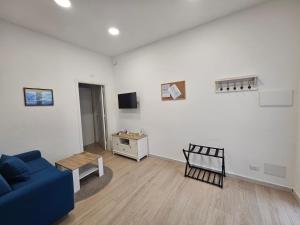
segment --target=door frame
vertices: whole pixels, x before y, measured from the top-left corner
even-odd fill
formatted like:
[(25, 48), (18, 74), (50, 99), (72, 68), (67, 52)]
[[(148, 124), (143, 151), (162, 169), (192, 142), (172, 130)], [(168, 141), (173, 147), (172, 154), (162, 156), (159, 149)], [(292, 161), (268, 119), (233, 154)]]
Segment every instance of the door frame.
[(78, 147), (79, 145), (78, 151), (79, 149), (78, 153), (83, 152), (84, 150), (83, 142), (82, 129), (82, 125), (81, 114), (80, 103), (79, 88), (79, 84), (81, 83), (85, 84), (102, 86), (103, 88), (103, 97), (104, 103), (103, 101), (104, 109), (104, 121), (105, 133), (106, 149), (103, 149), (106, 151), (108, 147), (108, 124), (107, 119), (108, 121), (107, 114), (107, 108), (105, 91), (106, 87), (105, 83), (94, 82), (92, 81), (75, 80), (75, 90), (77, 114), (78, 134)]

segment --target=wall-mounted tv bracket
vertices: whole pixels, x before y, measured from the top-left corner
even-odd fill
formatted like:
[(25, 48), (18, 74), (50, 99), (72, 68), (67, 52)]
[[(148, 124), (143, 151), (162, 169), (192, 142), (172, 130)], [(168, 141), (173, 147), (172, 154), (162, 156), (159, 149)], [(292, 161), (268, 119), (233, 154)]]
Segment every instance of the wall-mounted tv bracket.
[[(193, 144), (189, 144), (189, 149), (187, 150), (183, 149), (183, 153), (186, 160), (185, 173), (185, 177), (189, 177), (193, 179), (197, 180), (210, 184), (223, 188), (224, 178), (226, 176), (225, 171), (225, 161), (224, 148), (219, 148), (197, 145)], [(221, 171), (219, 171), (196, 165), (191, 164), (190, 161), (190, 155), (192, 154), (196, 154), (205, 156), (209, 157), (213, 157), (218, 159), (221, 160)]]

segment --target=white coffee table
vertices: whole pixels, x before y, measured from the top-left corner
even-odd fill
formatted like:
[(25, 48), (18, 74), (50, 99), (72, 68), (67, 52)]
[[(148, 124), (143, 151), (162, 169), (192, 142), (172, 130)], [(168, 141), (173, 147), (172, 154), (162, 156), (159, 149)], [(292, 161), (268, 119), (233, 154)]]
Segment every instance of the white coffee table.
[(75, 193), (79, 191), (80, 189), (80, 179), (81, 179), (87, 176), (96, 171), (98, 171), (99, 176), (100, 178), (103, 174), (104, 176), (103, 162), (102, 157), (99, 155), (87, 152), (83, 152), (79, 154), (76, 154), (65, 159), (59, 161), (55, 163), (56, 167), (61, 170), (68, 170), (72, 171), (73, 177), (74, 191)]

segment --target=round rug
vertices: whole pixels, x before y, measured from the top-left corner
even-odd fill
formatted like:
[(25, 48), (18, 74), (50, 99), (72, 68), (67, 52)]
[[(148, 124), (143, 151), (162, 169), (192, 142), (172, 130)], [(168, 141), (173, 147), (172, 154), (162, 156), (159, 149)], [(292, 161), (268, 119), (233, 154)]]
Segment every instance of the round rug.
[(104, 166), (104, 175), (100, 177), (99, 178), (98, 172), (95, 172), (84, 178), (80, 181), (80, 191), (78, 191), (75, 195), (75, 201), (77, 202), (88, 198), (94, 195), (103, 189), (111, 180), (113, 176), (113, 174), (112, 170), (108, 167)]

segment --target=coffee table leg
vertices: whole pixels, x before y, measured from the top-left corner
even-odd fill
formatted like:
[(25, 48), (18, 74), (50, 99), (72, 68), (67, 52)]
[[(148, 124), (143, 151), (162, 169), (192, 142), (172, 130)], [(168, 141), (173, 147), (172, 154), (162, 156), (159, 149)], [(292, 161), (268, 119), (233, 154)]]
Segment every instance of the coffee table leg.
[(76, 170), (72, 170), (73, 180), (74, 189), (74, 193), (78, 192), (80, 189), (80, 182), (79, 173), (79, 169), (74, 169)]
[(100, 178), (103, 174), (104, 176), (103, 162), (102, 158), (98, 158), (98, 168), (99, 176)]

